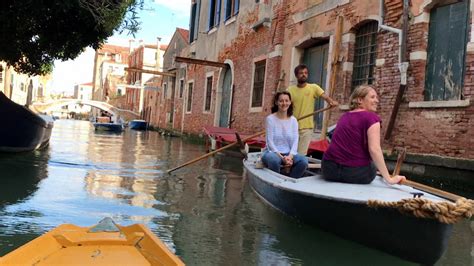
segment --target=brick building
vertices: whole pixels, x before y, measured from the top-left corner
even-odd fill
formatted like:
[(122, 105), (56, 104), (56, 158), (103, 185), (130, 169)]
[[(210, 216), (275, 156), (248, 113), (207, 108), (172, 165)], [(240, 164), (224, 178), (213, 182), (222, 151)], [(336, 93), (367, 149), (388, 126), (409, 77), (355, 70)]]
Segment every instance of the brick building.
[(100, 49), (96, 50), (94, 60), (92, 88), (93, 92), (93, 100), (104, 101), (109, 98), (117, 95), (118, 88), (116, 86), (122, 81), (125, 74), (123, 69), (128, 65), (129, 47), (126, 47), (108, 44), (104, 44)]
[(156, 112), (156, 120), (152, 122), (152, 125), (156, 125), (157, 127), (170, 129), (179, 131), (181, 132), (183, 128), (183, 120), (184, 116), (183, 107), (183, 99), (186, 74), (186, 66), (183, 64), (175, 62), (175, 57), (180, 56), (188, 50), (189, 31), (181, 28), (176, 28), (175, 32), (172, 37), (168, 46), (163, 56), (163, 71), (170, 74), (169, 76), (163, 76), (162, 92), (159, 99)]
[[(334, 96), (342, 105), (340, 111), (347, 109), (348, 99), (352, 90), (356, 85), (369, 83), (377, 86), (380, 99), (380, 114), (383, 120), (384, 148), (406, 147), (410, 153), (437, 155), (458, 158), (474, 159), (474, 150), (466, 147), (473, 147), (474, 142), (470, 137), (474, 132), (472, 125), (474, 109), (470, 102), (472, 93), (473, 79), (471, 67), (473, 59), (472, 44), (469, 40), (469, 35), (471, 7), (467, 1), (404, 1), (412, 4), (407, 6), (408, 14), (405, 49), (399, 49), (401, 33), (396, 32), (403, 29), (403, 1), (390, 0), (382, 1), (340, 1), (321, 1), (310, 8), (299, 1), (287, 1), (289, 11), (285, 32), (282, 69), (291, 77), (285, 83), (295, 81), (291, 71), (298, 63), (305, 62), (309, 65), (313, 81), (320, 83), (325, 88), (330, 88), (331, 67), (335, 67), (336, 79)], [(401, 82), (401, 71), (398, 66), (401, 60), (408, 66), (406, 90), (401, 99), (398, 112), (393, 111)], [(338, 17), (342, 19), (342, 36), (339, 45), (339, 55), (336, 61), (332, 61), (336, 45), (335, 39)], [(332, 112), (331, 123), (335, 123), (342, 112)], [(390, 131), (390, 121), (394, 125)], [(391, 121), (391, 115), (396, 118)]]
[(235, 128), (242, 132), (254, 132), (262, 129), (262, 121), (269, 111), (270, 100), (279, 83), (280, 75), (281, 51), (283, 40), (281, 33), (284, 28), (284, 15), (281, 2), (225, 0), (226, 1), (193, 1), (191, 11), (190, 44), (188, 53), (182, 56), (189, 58), (180, 62), (186, 63), (186, 78), (184, 82), (184, 115), (182, 119), (182, 131), (197, 134), (201, 133), (203, 125), (210, 125)]
[[(149, 73), (141, 72), (130, 72), (127, 76), (126, 99), (127, 109), (136, 112), (141, 113), (143, 110), (145, 96), (144, 95), (144, 88), (147, 81), (153, 77), (153, 75)], [(157, 63), (157, 45), (145, 44), (140, 40), (139, 46), (131, 50), (128, 61), (129, 68), (133, 68), (154, 71), (156, 67)]]
[[(195, 134), (201, 133), (203, 124), (234, 128), (238, 131), (252, 133), (262, 130), (264, 118), (268, 114), (274, 92), (296, 82), (293, 73), (294, 66), (304, 62), (310, 67), (310, 81), (318, 83), (342, 104), (339, 109), (316, 117), (319, 131), (326, 119), (330, 125), (335, 123), (339, 117), (348, 107), (348, 98), (354, 87), (360, 84), (373, 84), (377, 87), (380, 98), (379, 114), (383, 120), (384, 148), (406, 147), (410, 153), (456, 159), (474, 159), (473, 121), (474, 109), (470, 101), (474, 84), (474, 42), (470, 33), (472, 7), (468, 1), (428, 0), (323, 0), (301, 1), (291, 0), (269, 1), (230, 0), (218, 1), (202, 1), (196, 0), (192, 2), (189, 52), (183, 55), (189, 59), (186, 63), (183, 128), (173, 123), (173, 128)], [(399, 68), (400, 62), (406, 62), (406, 87), (403, 76), (404, 70)], [(407, 4), (407, 23), (403, 22), (404, 1)], [(404, 90), (397, 104), (397, 94), (403, 86)], [(320, 103), (316, 108), (322, 108), (324, 103)], [(199, 59), (201, 64), (190, 59)]]

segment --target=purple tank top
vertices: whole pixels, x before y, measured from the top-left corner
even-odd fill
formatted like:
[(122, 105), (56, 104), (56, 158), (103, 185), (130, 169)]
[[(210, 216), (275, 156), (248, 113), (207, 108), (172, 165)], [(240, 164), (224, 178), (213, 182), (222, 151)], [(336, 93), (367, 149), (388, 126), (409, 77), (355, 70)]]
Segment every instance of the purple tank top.
[(368, 141), (367, 130), (374, 124), (381, 121), (380, 117), (375, 113), (367, 111), (360, 111), (358, 112), (348, 112), (342, 115), (338, 122), (329, 147), (325, 153), (323, 158), (345, 166), (354, 167), (366, 166), (370, 164), (371, 160), (370, 154), (368, 148)]

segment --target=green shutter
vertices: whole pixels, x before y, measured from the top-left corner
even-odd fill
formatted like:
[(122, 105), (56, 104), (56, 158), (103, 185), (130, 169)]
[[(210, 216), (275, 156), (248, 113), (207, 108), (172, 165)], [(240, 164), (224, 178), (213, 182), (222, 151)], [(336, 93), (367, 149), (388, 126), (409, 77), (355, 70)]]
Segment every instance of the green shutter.
[(428, 54), (426, 71), (425, 90), (425, 100), (431, 101), (442, 100), (456, 100), (461, 98), (464, 74), (467, 37), (467, 27), (468, 23), (467, 19), (468, 9), (467, 1), (439, 7), (431, 11), (430, 20), (428, 42)]

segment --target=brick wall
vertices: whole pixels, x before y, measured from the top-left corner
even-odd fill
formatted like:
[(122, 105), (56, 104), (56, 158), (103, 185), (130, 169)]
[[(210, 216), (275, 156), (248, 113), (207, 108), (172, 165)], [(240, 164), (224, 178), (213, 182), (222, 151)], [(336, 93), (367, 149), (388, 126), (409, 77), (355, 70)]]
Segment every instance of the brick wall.
[[(252, 10), (247, 13), (239, 12), (240, 20), (246, 22), (239, 25), (238, 35), (223, 49), (218, 52), (218, 62), (230, 60), (233, 66), (232, 70), (234, 91), (232, 99), (231, 117), (234, 121), (231, 127), (242, 133), (254, 133), (264, 129), (264, 118), (269, 114), (273, 95), (277, 87), (280, 76), (281, 60), (279, 56), (268, 58), (268, 54), (272, 52), (275, 46), (283, 42), (282, 36), (287, 12), (282, 8), (286, 2), (284, 0), (282, 4), (274, 6), (274, 19), (270, 27), (261, 26), (255, 30), (250, 27), (258, 21), (258, 9)], [(192, 107), (192, 113), (184, 113), (184, 132), (201, 133), (203, 125), (214, 125), (215, 117), (220, 110), (216, 110), (218, 85), (223, 77), (223, 70), (218, 68), (198, 65), (189, 65), (187, 71), (187, 80), (194, 80)], [(250, 111), (253, 83), (254, 62), (261, 59), (266, 59), (265, 83), (263, 99), (263, 105), (260, 111)], [(206, 73), (214, 72), (211, 107), (211, 111), (207, 113), (203, 112)]]
[[(408, 84), (400, 107), (391, 139), (384, 142), (384, 147), (388, 149), (396, 147), (406, 147), (410, 153), (431, 154), (452, 157), (474, 159), (474, 150), (467, 147), (473, 147), (474, 141), (470, 138), (474, 133), (472, 122), (474, 111), (474, 106), (449, 108), (409, 108), (409, 102), (424, 102), (424, 93), (426, 66), (426, 60), (422, 59), (409, 60), (408, 79)], [(395, 66), (397, 62), (397, 51), (387, 47), (396, 47), (397, 40), (389, 37), (391, 33), (384, 33), (378, 51), (386, 60), (384, 66), (377, 69), (377, 83), (381, 96), (381, 108), (380, 113), (384, 121), (385, 129), (390, 117), (399, 82), (399, 73)], [(428, 22), (415, 23), (411, 18), (407, 41), (407, 58), (414, 52), (427, 52), (428, 42)], [(474, 54), (468, 53), (466, 57), (466, 70), (463, 94), (466, 99), (471, 98), (472, 77), (473, 73), (471, 69), (474, 61)], [(392, 16), (389, 21), (392, 27), (400, 27), (400, 20)], [(393, 14), (401, 15), (401, 11), (393, 10)], [(394, 8), (401, 9), (401, 5), (393, 5)], [(387, 5), (390, 11), (391, 6)]]

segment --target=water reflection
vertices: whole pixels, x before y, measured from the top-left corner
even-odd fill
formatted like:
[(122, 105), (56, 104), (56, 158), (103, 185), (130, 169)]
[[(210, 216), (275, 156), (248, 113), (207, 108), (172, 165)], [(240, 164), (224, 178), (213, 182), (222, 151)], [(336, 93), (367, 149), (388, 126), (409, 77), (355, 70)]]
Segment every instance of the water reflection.
[(4, 205), (13, 204), (23, 200), (35, 192), (40, 181), (48, 176), (48, 169), (49, 151), (47, 148), (42, 150), (27, 153), (13, 154), (4, 154), (0, 153), (0, 171), (1, 175), (0, 182), (0, 207), (1, 209)]

